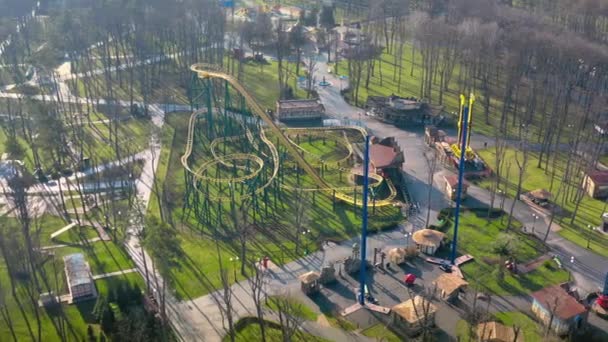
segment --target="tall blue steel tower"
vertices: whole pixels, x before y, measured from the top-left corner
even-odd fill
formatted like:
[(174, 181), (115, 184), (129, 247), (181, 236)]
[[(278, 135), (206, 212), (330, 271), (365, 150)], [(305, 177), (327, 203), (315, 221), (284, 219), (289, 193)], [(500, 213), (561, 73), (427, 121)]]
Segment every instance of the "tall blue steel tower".
[(361, 251), (360, 281), (360, 291), (358, 300), (360, 305), (365, 305), (365, 294), (366, 272), (366, 248), (367, 236), (368, 214), (369, 171), (369, 153), (370, 137), (368, 134), (365, 139), (364, 164), (363, 169), (364, 173), (363, 186), (362, 229), (361, 236), (361, 246), (360, 253)]
[(451, 262), (454, 266), (457, 252), (458, 233), (460, 212), (462, 197), (462, 187), (464, 179), (465, 163), (466, 160), (465, 155), (469, 149), (470, 131), (471, 117), (470, 119), (473, 104), (475, 99), (472, 93), (469, 98), (468, 105), (464, 95), (461, 95), (461, 110), (459, 120), (459, 135), (458, 148), (460, 152), (459, 154), (458, 175), (458, 184), (456, 194), (456, 198), (455, 219), (453, 239), (451, 249)]

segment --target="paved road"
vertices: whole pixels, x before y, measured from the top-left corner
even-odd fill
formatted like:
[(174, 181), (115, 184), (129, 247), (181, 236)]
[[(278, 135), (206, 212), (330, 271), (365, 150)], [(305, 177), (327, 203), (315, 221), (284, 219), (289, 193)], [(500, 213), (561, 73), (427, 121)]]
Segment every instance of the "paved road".
[[(326, 63), (320, 63), (316, 74), (318, 79), (326, 78), (334, 86), (326, 87), (318, 87), (319, 94), (328, 114), (340, 118), (348, 118), (352, 120), (361, 120), (373, 133), (381, 137), (394, 136), (405, 153), (405, 161), (403, 170), (407, 175), (409, 191), (420, 204), (421, 212), (415, 222), (413, 229), (417, 228), (426, 221), (426, 215), (430, 207), (430, 224), (435, 221), (438, 210), (449, 206), (441, 190), (443, 183), (440, 172), (435, 176), (429, 199), (429, 185), (427, 176), (430, 172), (423, 153), (427, 148), (423, 141), (424, 133), (422, 129), (405, 130), (399, 129), (392, 125), (382, 123), (363, 114), (363, 110), (352, 106), (345, 102), (339, 93), (340, 80), (334, 75), (327, 73), (328, 68)], [(560, 255), (563, 260), (570, 260), (570, 256), (575, 256), (574, 263), (568, 262), (564, 263), (572, 273), (579, 287), (586, 291), (596, 291), (603, 282), (605, 275), (608, 270), (608, 259), (570, 242), (551, 230), (547, 242), (554, 253)], [(534, 222), (532, 209), (519, 200), (515, 202), (514, 217), (530, 228)], [(490, 193), (486, 190), (472, 185), (468, 190), (469, 197), (468, 201), (477, 201), (484, 205), (490, 205)], [(548, 228), (548, 221), (536, 221), (535, 232), (542, 240)], [(477, 139), (472, 139), (480, 145), (485, 141), (491, 143), (493, 139), (478, 135)], [(505, 197), (505, 208), (510, 208), (513, 200)], [(343, 82), (342, 87), (348, 86)]]
[[(423, 130), (406, 131), (378, 122), (362, 114), (362, 110), (349, 105), (342, 100), (337, 86), (318, 89), (329, 114), (339, 118), (346, 118), (363, 121), (370, 130), (379, 136), (394, 136), (402, 147), (406, 157), (404, 168), (410, 193), (415, 194), (415, 200), (420, 203), (421, 212), (405, 230), (414, 230), (424, 227), (427, 223), (427, 212), (431, 223), (435, 222), (437, 212), (448, 205), (440, 189), (441, 185), (439, 174), (434, 177), (433, 186), (429, 187), (428, 180), (429, 168), (423, 154), (427, 148), (422, 141)], [(226, 330), (223, 318), (218, 305), (218, 294), (214, 293), (190, 301), (178, 302), (170, 293), (166, 294), (169, 318), (180, 338), (189, 341), (220, 341)], [(308, 270), (318, 270), (323, 263), (341, 259), (351, 254), (347, 244), (315, 253), (305, 258), (289, 264), (274, 272), (272, 280), (269, 281), (268, 290), (270, 294), (280, 292), (298, 286), (296, 276)], [(559, 254), (574, 255), (576, 259), (575, 265), (570, 265), (574, 272), (576, 279), (583, 283), (587, 282), (592, 286), (599, 283), (597, 277), (588, 273), (599, 265), (608, 265), (607, 260), (566, 241), (551, 231), (549, 241)], [(137, 196), (147, 205), (150, 197), (155, 171), (157, 167), (160, 148), (158, 137), (152, 135), (150, 148), (144, 151), (144, 168), (141, 176), (136, 182)], [(152, 277), (162, 284), (162, 278), (150, 269), (151, 261), (146, 252), (142, 253), (137, 235), (139, 227), (129, 227), (130, 236), (126, 243), (127, 249), (141, 274), (145, 274), (144, 259)], [(253, 307), (247, 290), (248, 286), (245, 281), (232, 286), (237, 316), (251, 315)], [(393, 232), (379, 235), (370, 239), (370, 252), (374, 246), (385, 247), (401, 241), (401, 232)], [(150, 105), (152, 119), (156, 126), (162, 127), (166, 105)], [(64, 100), (77, 103), (87, 103), (86, 99), (72, 97), (63, 81), (59, 91)], [(525, 218), (528, 213), (532, 213), (521, 202), (517, 202), (516, 217), (526, 224), (531, 220)], [(473, 187), (470, 191), (471, 197), (485, 203), (489, 203), (487, 191)], [(320, 62), (317, 78), (325, 77), (335, 85), (339, 84), (339, 80), (326, 73), (327, 66)], [(320, 335), (335, 333), (315, 326), (313, 333)], [(541, 222), (536, 222), (537, 233), (542, 234), (547, 225)], [(18, 98), (22, 95), (16, 94), (0, 93), (0, 97)], [(131, 104), (127, 101), (116, 101), (115, 104), (126, 106)], [(48, 100), (52, 97), (34, 96), (34, 98)], [(157, 294), (156, 282), (152, 281), (152, 286)], [(102, 105), (105, 100), (98, 100)]]

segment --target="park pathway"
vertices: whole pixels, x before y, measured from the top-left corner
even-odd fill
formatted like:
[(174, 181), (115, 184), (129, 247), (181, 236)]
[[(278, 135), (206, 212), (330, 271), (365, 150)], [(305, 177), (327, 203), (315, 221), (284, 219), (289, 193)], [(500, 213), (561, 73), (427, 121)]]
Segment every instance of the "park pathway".
[[(330, 115), (341, 119), (360, 120), (375, 134), (382, 137), (394, 136), (404, 151), (406, 158), (404, 169), (409, 190), (419, 204), (420, 212), (403, 229), (413, 231), (435, 222), (438, 211), (447, 206), (436, 176), (431, 185), (428, 180), (429, 168), (423, 154), (429, 149), (423, 144), (423, 130), (405, 131), (369, 118), (364, 114), (362, 109), (350, 106), (342, 98), (336, 85), (340, 84), (339, 78), (327, 73), (327, 63), (319, 63), (316, 78), (326, 77), (334, 86), (319, 89), (320, 97)], [(226, 332), (223, 316), (218, 305), (222, 297), (216, 292), (189, 301), (179, 301), (168, 291), (166, 298), (169, 319), (179, 339), (187, 341), (202, 341), (209, 342), (220, 341)], [(350, 254), (351, 241), (315, 253), (286, 265), (271, 273), (267, 293), (272, 294), (287, 291), (298, 291), (299, 285), (296, 276), (309, 270), (317, 270), (325, 263), (343, 258)], [(553, 232), (549, 232), (548, 242), (556, 254), (575, 257), (575, 262), (568, 265), (578, 282), (593, 287), (600, 283), (599, 274), (605, 271), (597, 269), (608, 264), (608, 260), (569, 242)], [(152, 191), (155, 173), (160, 155), (159, 137), (154, 132), (150, 139), (150, 147), (142, 152), (144, 163), (143, 172), (135, 184), (137, 195), (147, 207)], [(139, 233), (141, 227), (133, 226), (128, 228), (129, 236), (125, 246), (143, 277), (147, 273), (162, 284), (162, 277), (151, 270), (151, 260), (148, 254), (140, 248)], [(237, 316), (251, 315), (254, 308), (249, 294), (247, 281), (232, 285), (234, 304)], [(405, 243), (400, 231), (380, 234), (370, 238), (369, 249)], [(164, 122), (164, 107), (187, 110), (188, 106), (160, 104), (148, 105), (154, 125), (160, 128)], [(531, 209), (517, 200), (515, 213), (517, 219), (528, 225), (532, 221)], [(73, 96), (64, 82), (60, 82), (60, 95), (65, 102), (87, 104), (86, 99)], [(484, 203), (489, 204), (489, 192), (473, 186), (469, 191), (470, 196)], [(330, 337), (329, 328), (307, 323), (314, 335)], [(103, 72), (99, 70), (89, 74), (62, 75), (61, 80), (92, 76)], [(536, 222), (537, 234), (541, 235), (548, 229), (545, 222)], [(25, 95), (0, 92), (0, 97), (18, 99)], [(158, 62), (163, 58), (155, 57), (139, 63), (146, 64)], [(38, 95), (31, 98), (39, 100), (51, 100), (55, 97)], [(112, 101), (115, 105), (130, 106), (129, 101)], [(156, 281), (151, 280), (154, 294), (162, 290), (156, 288)], [(108, 104), (104, 99), (98, 99), (96, 104)], [(505, 199), (505, 208), (511, 204), (510, 199)], [(335, 334), (331, 339), (342, 340)], [(123, 64), (118, 69), (129, 67)], [(473, 141), (482, 141), (487, 138), (477, 139)], [(515, 306), (523, 306), (524, 301)]]
[[(318, 93), (329, 115), (342, 119), (359, 120), (375, 134), (381, 137), (394, 136), (404, 152), (405, 160), (403, 171), (407, 176), (408, 190), (415, 198), (415, 202), (419, 202), (420, 213), (416, 219), (418, 223), (408, 228), (415, 230), (423, 227), (428, 213), (430, 218), (429, 224), (436, 223), (438, 211), (448, 206), (447, 202), (441, 189), (443, 185), (441, 178), (441, 171), (436, 174), (432, 187), (428, 182), (429, 169), (423, 152), (429, 149), (424, 142), (424, 134), (423, 129), (403, 130), (392, 125), (383, 123), (365, 115), (363, 110), (346, 103), (340, 93), (338, 88), (341, 82), (336, 75), (328, 73), (327, 63), (319, 62), (315, 76), (319, 79), (325, 78), (333, 85), (329, 87), (318, 87)], [(603, 283), (605, 275), (608, 270), (608, 259), (569, 241), (553, 231), (549, 231), (547, 241), (552, 253), (558, 255), (564, 260), (569, 260), (574, 255), (574, 263), (564, 263), (572, 273), (578, 287), (586, 291), (597, 291), (599, 287)], [(515, 201), (514, 217), (524, 225), (531, 227), (534, 223), (533, 215), (534, 211), (523, 202), (505, 197), (504, 202), (504, 208), (509, 209)], [(468, 201), (477, 201), (482, 205), (489, 206), (491, 200), (489, 191), (476, 186), (471, 185), (468, 191)], [(535, 234), (542, 240), (549, 227), (547, 221), (541, 220), (536, 222)], [(481, 135), (473, 134), (473, 148), (480, 148), (484, 141), (493, 140)], [(342, 87), (347, 87), (347, 81), (342, 81)]]

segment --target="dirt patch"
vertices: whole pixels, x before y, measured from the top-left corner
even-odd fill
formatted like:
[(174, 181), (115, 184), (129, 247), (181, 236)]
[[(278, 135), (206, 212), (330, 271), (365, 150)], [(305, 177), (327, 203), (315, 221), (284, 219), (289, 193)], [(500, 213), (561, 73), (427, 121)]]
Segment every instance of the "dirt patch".
[(317, 318), (316, 322), (320, 325), (326, 327), (331, 327), (331, 325), (328, 320), (324, 314), (320, 314)]

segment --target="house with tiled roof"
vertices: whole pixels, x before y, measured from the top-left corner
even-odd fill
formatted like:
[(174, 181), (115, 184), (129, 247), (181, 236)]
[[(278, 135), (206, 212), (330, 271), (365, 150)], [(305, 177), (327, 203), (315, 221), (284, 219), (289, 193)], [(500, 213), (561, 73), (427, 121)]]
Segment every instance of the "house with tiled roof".
[(370, 145), (370, 160), (376, 173), (386, 172), (391, 169), (396, 170), (400, 170), (404, 162), (404, 154), (394, 138), (392, 136), (381, 140), (377, 143)]
[(572, 330), (577, 330), (581, 329), (587, 320), (588, 310), (564, 289), (558, 285), (545, 288), (533, 293), (532, 296), (533, 300), (531, 309), (534, 314), (540, 321), (540, 322), (558, 335), (566, 335)]
[(586, 173), (584, 177), (583, 184), (584, 188), (588, 195), (594, 198), (603, 198), (608, 197), (608, 171), (593, 170)]

